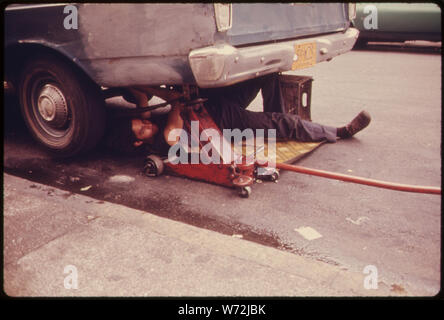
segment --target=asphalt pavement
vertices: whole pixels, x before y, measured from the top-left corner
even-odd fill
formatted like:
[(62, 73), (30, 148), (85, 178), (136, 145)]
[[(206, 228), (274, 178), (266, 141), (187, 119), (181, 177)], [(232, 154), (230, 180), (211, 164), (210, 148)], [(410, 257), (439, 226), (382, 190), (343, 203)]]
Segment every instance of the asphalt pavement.
[[(35, 144), (18, 120), (6, 122), (4, 168), (4, 291), (13, 296), (328, 296), (394, 295), (433, 296), (439, 292), (441, 285), (441, 197), (435, 195), (411, 194), (284, 172), (277, 183), (256, 183), (249, 199), (242, 199), (231, 189), (166, 175), (150, 179), (141, 174), (142, 158), (117, 157), (99, 148), (85, 157), (61, 161), (52, 159)], [(372, 122), (368, 128), (350, 140), (324, 145), (298, 163), (308, 167), (407, 184), (441, 186), (441, 55), (435, 53), (368, 51), (351, 52), (296, 74), (313, 75), (312, 121), (334, 126), (346, 123), (364, 108), (372, 115)], [(74, 270), (78, 271), (78, 289), (66, 289), (65, 281)], [(260, 96), (249, 107), (260, 111)]]

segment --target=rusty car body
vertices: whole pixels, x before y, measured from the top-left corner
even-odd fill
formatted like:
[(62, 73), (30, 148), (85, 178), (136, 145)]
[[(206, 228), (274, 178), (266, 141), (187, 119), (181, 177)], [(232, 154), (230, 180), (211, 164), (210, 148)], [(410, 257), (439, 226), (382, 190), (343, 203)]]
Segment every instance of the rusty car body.
[[(217, 4), (209, 3), (146, 4), (126, 3), (81, 3), (72, 5), (62, 4), (13, 4), (6, 7), (4, 12), (5, 24), (5, 82), (18, 94), (24, 119), (35, 138), (49, 150), (64, 156), (71, 156), (91, 149), (99, 141), (105, 127), (103, 89), (129, 87), (142, 85), (157, 87), (162, 85), (191, 86), (198, 88), (222, 87), (274, 72), (281, 72), (309, 67), (351, 50), (359, 33), (351, 24), (356, 7), (347, 3), (254, 3)], [(67, 18), (76, 19), (76, 24), (67, 28)]]

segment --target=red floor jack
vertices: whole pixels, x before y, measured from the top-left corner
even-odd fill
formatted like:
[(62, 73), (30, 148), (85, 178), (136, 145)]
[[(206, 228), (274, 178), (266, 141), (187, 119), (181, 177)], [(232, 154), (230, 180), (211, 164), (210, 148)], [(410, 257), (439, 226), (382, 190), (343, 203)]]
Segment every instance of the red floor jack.
[[(203, 105), (204, 99), (197, 99), (189, 103), (181, 115), (184, 121), (184, 126), (190, 138), (190, 143), (193, 138), (197, 146), (198, 144), (198, 150), (190, 150), (188, 154), (188, 163), (180, 163), (174, 164), (174, 159), (162, 158), (155, 155), (150, 155), (145, 159), (144, 171), (147, 176), (159, 176), (164, 170), (175, 175), (187, 177), (192, 179), (204, 181), (237, 189), (241, 197), (248, 197), (251, 193), (251, 186), (254, 182), (258, 174), (254, 154), (246, 156), (237, 153), (233, 150), (230, 150), (230, 159), (224, 151), (222, 146), (232, 146), (229, 142), (222, 143), (222, 140), (217, 141), (217, 144), (212, 141), (210, 137), (205, 136), (207, 128), (214, 130), (218, 133), (220, 138), (225, 140), (221, 131), (207, 112)], [(195, 158), (199, 159), (199, 152), (204, 146), (213, 152), (217, 153), (216, 157), (219, 157), (220, 161), (215, 163), (211, 162), (207, 164), (201, 162), (191, 161), (194, 155), (198, 154)], [(267, 178), (271, 180), (278, 180), (278, 171), (270, 167), (268, 170), (262, 170), (261, 175), (261, 179)], [(198, 131), (192, 130), (191, 125), (192, 120), (198, 122)], [(215, 155), (211, 154), (213, 160)], [(203, 137), (205, 141), (201, 141)]]
[[(247, 198), (251, 193), (251, 186), (256, 179), (276, 181), (279, 177), (279, 172), (277, 169), (285, 170), (332, 179), (401, 191), (409, 192), (435, 194), (441, 194), (441, 189), (434, 187), (405, 185), (347, 175), (282, 163), (258, 163), (255, 158), (254, 154), (245, 156), (238, 154), (233, 151), (234, 155), (231, 159), (224, 159), (224, 153), (221, 149), (221, 143), (215, 144), (207, 137), (203, 137), (205, 141), (201, 142), (201, 134), (205, 134), (205, 129), (212, 129), (217, 131), (221, 139), (225, 139), (220, 130), (205, 109), (203, 105), (204, 99), (197, 99), (188, 103), (188, 107), (183, 111), (181, 115), (184, 120), (186, 130), (192, 134), (191, 125), (191, 121), (198, 121), (199, 127), (198, 133), (194, 131), (194, 135), (189, 137), (195, 140), (199, 146), (199, 150), (208, 144), (211, 144), (211, 150), (219, 153), (217, 156), (221, 158), (220, 164), (214, 163), (205, 164), (200, 162), (194, 164), (189, 162), (174, 164), (167, 157), (161, 158), (154, 155), (150, 155), (145, 159), (144, 172), (147, 176), (159, 176), (164, 170), (173, 174), (229, 187), (237, 189), (241, 197)], [(192, 159), (192, 153), (188, 154)]]

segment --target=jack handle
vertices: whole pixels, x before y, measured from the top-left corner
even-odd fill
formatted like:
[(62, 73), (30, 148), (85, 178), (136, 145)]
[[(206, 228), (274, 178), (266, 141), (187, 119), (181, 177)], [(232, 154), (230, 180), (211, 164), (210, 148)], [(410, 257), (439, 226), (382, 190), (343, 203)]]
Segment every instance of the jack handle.
[(359, 177), (337, 173), (294, 165), (287, 164), (283, 163), (274, 163), (268, 162), (265, 165), (256, 163), (259, 166), (269, 166), (277, 168), (282, 170), (286, 170), (304, 174), (317, 176), (330, 179), (341, 180), (341, 181), (348, 182), (382, 188), (400, 191), (417, 193), (434, 194), (441, 195), (441, 188), (437, 187), (408, 185), (389, 182)]

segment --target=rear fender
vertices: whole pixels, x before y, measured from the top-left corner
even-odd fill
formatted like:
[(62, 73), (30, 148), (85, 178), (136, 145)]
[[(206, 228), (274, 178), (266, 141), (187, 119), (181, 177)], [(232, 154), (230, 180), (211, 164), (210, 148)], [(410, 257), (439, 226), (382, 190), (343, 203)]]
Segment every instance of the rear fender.
[(86, 76), (93, 82), (93, 78), (91, 73), (82, 62), (63, 49), (63, 47), (57, 46), (52, 43), (40, 40), (27, 40), (21, 41), (21, 40), (16, 43), (8, 45), (5, 49), (5, 54), (4, 61), (9, 63), (4, 63), (5, 67), (5, 74), (6, 80), (11, 82), (13, 86), (16, 86), (20, 72), (26, 63), (34, 56), (41, 54), (45, 54), (57, 56)]

